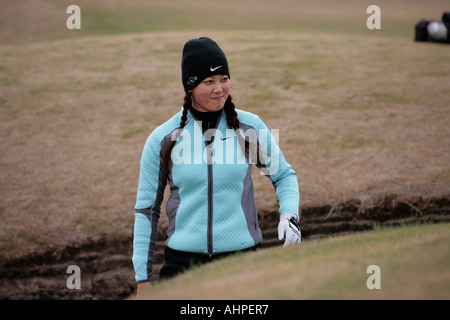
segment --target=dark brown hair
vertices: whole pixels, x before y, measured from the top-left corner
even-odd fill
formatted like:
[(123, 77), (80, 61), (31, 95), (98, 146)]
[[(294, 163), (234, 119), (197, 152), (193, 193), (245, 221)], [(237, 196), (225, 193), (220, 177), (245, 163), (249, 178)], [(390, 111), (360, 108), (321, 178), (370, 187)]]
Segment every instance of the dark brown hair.
[[(257, 164), (257, 166), (265, 166), (261, 163), (259, 153), (260, 153), (259, 144), (250, 142), (246, 140), (239, 134), (237, 134), (238, 140), (241, 147), (244, 151), (244, 153), (248, 160), (252, 162)], [(236, 112), (234, 102), (233, 104), (231, 95), (229, 95), (225, 103), (224, 107), (224, 111), (226, 118), (227, 123), (229, 128), (236, 130), (238, 130), (240, 126), (240, 122)], [(186, 124), (188, 111), (192, 106), (192, 92), (186, 92), (184, 99), (183, 110), (180, 125), (177, 129), (179, 129), (179, 134)], [(176, 142), (176, 139), (171, 139), (164, 149), (162, 156), (162, 164), (164, 169), (167, 175), (169, 172), (169, 161), (172, 150)]]

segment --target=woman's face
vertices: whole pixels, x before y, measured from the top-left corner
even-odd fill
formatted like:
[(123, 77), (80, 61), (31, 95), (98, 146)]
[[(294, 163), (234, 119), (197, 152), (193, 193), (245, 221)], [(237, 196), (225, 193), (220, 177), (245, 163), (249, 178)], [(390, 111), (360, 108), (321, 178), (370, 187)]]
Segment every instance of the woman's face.
[(229, 95), (230, 85), (230, 78), (226, 75), (214, 75), (205, 79), (193, 89), (191, 90), (193, 97), (192, 105), (197, 111), (205, 112), (218, 111), (223, 108), (226, 101)]

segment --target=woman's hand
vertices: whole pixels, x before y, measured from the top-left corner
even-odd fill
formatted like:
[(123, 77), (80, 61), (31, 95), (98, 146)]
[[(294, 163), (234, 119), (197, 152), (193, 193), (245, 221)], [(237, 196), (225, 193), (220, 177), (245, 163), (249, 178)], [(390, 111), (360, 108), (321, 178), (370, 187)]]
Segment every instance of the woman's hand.
[(285, 239), (284, 247), (285, 246), (292, 244), (301, 242), (301, 232), (299, 227), (297, 223), (297, 215), (290, 213), (286, 213), (280, 216), (280, 222), (278, 226), (278, 234), (279, 240)]

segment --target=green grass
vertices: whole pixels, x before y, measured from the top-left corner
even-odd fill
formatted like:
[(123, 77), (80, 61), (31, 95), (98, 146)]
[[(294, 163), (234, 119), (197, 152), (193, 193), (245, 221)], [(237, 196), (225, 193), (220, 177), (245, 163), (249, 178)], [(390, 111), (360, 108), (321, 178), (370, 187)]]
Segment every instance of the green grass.
[[(148, 1), (132, 0), (124, 2), (115, 0), (98, 0), (94, 2), (87, 0), (80, 0), (76, 3), (81, 9), (81, 30), (67, 30), (65, 22), (69, 16), (66, 12), (66, 8), (73, 3), (69, 1), (40, 0), (36, 1), (24, 0), (19, 3), (12, 1), (7, 2), (2, 9), (6, 14), (4, 21), (6, 33), (0, 35), (0, 44), (29, 42), (102, 35), (116, 35), (120, 34), (176, 31), (211, 32), (227, 30), (232, 31), (275, 31), (287, 33), (310, 33), (347, 34), (373, 36), (412, 37), (413, 25), (423, 17), (435, 19), (440, 18), (442, 11), (447, 9), (445, 0), (429, 0), (425, 6), (419, 2), (409, 3), (407, 7), (403, 3), (384, 0), (376, 1), (381, 9), (381, 30), (367, 30), (366, 21), (369, 16), (365, 9), (374, 2), (367, 0), (346, 0), (337, 2), (328, 0), (283, 0), (274, 2), (269, 0), (233, 0), (225, 2), (198, 0), (190, 1), (188, 5), (183, 0), (161, 1)], [(17, 16), (17, 20), (11, 17)]]
[[(330, 238), (305, 241), (299, 245), (271, 248), (251, 253), (233, 256), (186, 272), (178, 277), (155, 285), (150, 289), (146, 298), (153, 299), (332, 299), (450, 299), (450, 249), (448, 245), (450, 238), (450, 224), (428, 224), (391, 228), (382, 228), (374, 231)], [(371, 274), (366, 272), (370, 265), (380, 266), (380, 279), (381, 289), (367, 289), (366, 281)]]

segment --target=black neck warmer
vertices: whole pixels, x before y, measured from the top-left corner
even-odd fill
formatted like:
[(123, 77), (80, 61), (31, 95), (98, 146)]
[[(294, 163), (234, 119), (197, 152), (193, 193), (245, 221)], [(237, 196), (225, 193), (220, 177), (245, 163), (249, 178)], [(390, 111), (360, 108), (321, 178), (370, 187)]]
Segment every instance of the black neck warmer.
[(218, 122), (218, 120), (221, 115), (223, 111), (223, 107), (222, 109), (218, 111), (208, 112), (202, 112), (197, 110), (192, 107), (192, 108), (189, 109), (192, 114), (197, 121), (201, 121), (202, 123), (202, 129), (203, 133), (209, 129), (213, 129), (217, 128)]

